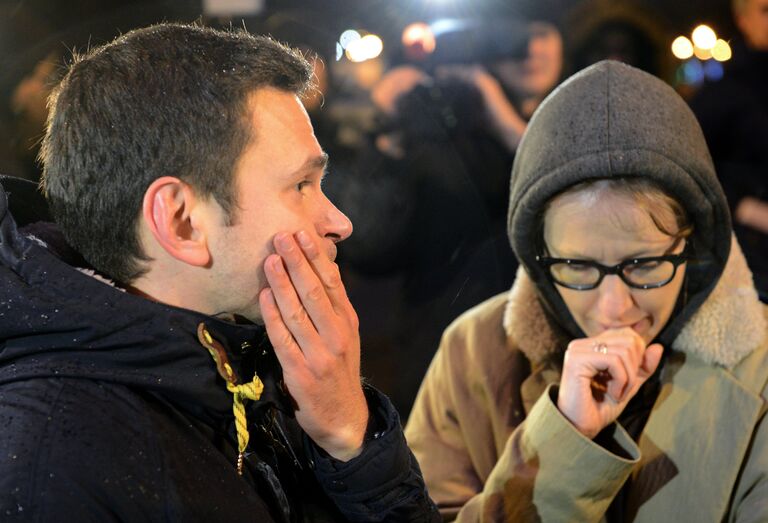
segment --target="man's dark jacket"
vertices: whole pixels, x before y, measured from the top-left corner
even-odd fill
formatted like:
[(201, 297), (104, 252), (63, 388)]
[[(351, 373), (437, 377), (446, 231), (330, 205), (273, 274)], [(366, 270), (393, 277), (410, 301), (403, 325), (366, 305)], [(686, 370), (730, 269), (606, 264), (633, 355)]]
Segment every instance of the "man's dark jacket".
[[(86, 264), (64, 243), (52, 224), (32, 223), (46, 208), (38, 193), (18, 181), (3, 178), (0, 193), (0, 521), (435, 521), (440, 519), (428, 497), (417, 464), (405, 443), (398, 417), (388, 400), (373, 389), (365, 389), (372, 415), (363, 454), (347, 463), (337, 462), (311, 443), (295, 421), (290, 399), (282, 390), (280, 368), (260, 326), (233, 324), (131, 295), (78, 268)], [(248, 404), (250, 443), (242, 477), (236, 472), (237, 450), (231, 398), (208, 350), (202, 345), (198, 331), (201, 324), (225, 349), (235, 372), (247, 381), (257, 372), (266, 386), (260, 400)]]

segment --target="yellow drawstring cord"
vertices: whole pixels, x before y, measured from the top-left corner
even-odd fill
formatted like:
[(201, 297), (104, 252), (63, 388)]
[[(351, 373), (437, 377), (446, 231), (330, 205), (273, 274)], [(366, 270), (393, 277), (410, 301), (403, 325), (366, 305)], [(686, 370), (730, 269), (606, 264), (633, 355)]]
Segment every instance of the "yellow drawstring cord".
[(260, 399), (264, 386), (258, 375), (254, 374), (252, 381), (244, 384), (238, 384), (236, 375), (230, 365), (225, 350), (217, 341), (213, 339), (203, 323), (199, 323), (197, 332), (200, 343), (208, 349), (216, 364), (218, 372), (226, 382), (227, 390), (233, 394), (233, 410), (238, 440), (238, 449), (237, 472), (242, 476), (244, 453), (249, 441), (249, 435), (245, 410), (245, 404), (246, 400), (256, 401)]

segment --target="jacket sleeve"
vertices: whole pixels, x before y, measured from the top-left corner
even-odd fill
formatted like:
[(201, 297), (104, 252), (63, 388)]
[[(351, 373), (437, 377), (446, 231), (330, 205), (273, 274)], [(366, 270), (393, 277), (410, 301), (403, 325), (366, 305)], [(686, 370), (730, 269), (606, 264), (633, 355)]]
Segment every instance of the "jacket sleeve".
[(441, 522), (437, 508), (428, 495), (419, 465), (407, 445), (397, 412), (385, 395), (366, 385), (365, 390), (371, 415), (368, 433), (361, 455), (347, 462), (342, 462), (334, 459), (309, 441), (307, 447), (314, 463), (316, 477), (326, 492), (349, 521), (360, 522)]
[[(507, 374), (475, 367), (482, 358), (466, 345), (466, 338), (449, 331), (431, 365), (416, 401), (406, 432), (410, 444), (423, 469), (427, 485), (445, 520), (462, 522), (545, 521), (600, 521), (639, 458), (639, 450), (623, 429), (615, 424), (606, 442), (610, 448), (617, 444), (630, 459), (626, 459), (581, 435), (559, 411), (550, 396), (555, 390), (553, 385), (537, 400), (526, 417), (514, 426), (504, 427), (499, 411), (519, 405), (518, 398), (506, 399), (505, 394), (520, 396), (519, 387), (502, 388)], [(485, 356), (485, 360), (494, 362), (494, 366), (514, 366), (501, 350), (497, 358)], [(493, 349), (483, 343), (485, 352)]]

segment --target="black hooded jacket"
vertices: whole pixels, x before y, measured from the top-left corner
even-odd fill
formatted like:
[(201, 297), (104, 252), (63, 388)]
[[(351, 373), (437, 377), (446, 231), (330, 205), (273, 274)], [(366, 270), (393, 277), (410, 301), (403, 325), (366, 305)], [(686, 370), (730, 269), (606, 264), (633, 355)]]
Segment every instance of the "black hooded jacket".
[[(372, 388), (365, 389), (372, 415), (363, 454), (347, 463), (337, 462), (311, 443), (295, 421), (290, 399), (281, 390), (281, 371), (262, 328), (254, 325), (235, 325), (191, 311), (152, 302), (119, 289), (82, 268), (82, 260), (68, 248), (53, 225), (38, 223), (19, 229), (11, 214), (20, 215), (19, 227), (35, 219), (36, 210), (45, 213), (44, 202), (31, 203), (26, 196), (40, 196), (18, 181), (4, 179), (0, 199), (0, 480), (0, 520), (11, 521), (431, 521), (437, 518), (417, 465), (404, 440), (398, 417), (388, 400)], [(247, 405), (250, 440), (242, 477), (236, 472), (237, 450), (231, 395), (217, 373), (215, 363), (197, 335), (201, 324), (225, 348), (236, 374), (249, 377), (256, 371), (266, 386), (260, 400)]]

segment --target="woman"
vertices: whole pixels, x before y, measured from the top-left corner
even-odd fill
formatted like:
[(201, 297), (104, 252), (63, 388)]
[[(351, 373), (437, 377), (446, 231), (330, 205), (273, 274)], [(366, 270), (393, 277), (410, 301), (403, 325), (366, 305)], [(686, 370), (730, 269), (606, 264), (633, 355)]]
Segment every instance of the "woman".
[(447, 331), (423, 384), (407, 427), (407, 438), (421, 464), (430, 492), (447, 520), (470, 521), (765, 521), (768, 516), (768, 427), (763, 423), (768, 372), (768, 340), (765, 316), (739, 246), (732, 242), (728, 210), (698, 124), (684, 102), (666, 84), (648, 74), (616, 62), (600, 62), (569, 79), (544, 102), (531, 121), (512, 170), (508, 236), (522, 267), (511, 291), (482, 303), (459, 318)]

